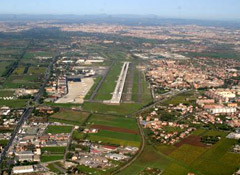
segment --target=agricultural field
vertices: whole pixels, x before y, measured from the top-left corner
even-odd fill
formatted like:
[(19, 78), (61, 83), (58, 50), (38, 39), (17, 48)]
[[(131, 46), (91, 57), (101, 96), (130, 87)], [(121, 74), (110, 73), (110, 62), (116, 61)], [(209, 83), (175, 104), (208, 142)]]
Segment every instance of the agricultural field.
[(45, 133), (57, 134), (62, 133), (70, 133), (72, 130), (72, 126), (61, 126), (49, 125), (46, 130)]
[(0, 90), (0, 97), (10, 97), (14, 96), (14, 91), (12, 90), (6, 90), (2, 89), (4, 90)]
[(29, 75), (27, 74), (23, 76), (24, 75), (16, 75), (12, 74), (4, 83), (3, 86), (5, 88), (31, 88), (29, 89), (34, 88), (39, 88), (39, 87), (41, 83), (41, 79), (42, 81), (41, 77), (35, 74), (33, 75)]
[[(120, 175), (127, 174), (131, 172), (131, 174), (136, 175), (148, 167), (162, 169), (164, 175), (185, 175), (188, 173), (194, 173), (197, 175), (213, 175), (211, 174), (218, 175), (232, 174), (239, 168), (240, 160), (240, 155), (232, 153), (230, 151), (232, 147), (238, 140), (226, 139), (227, 132), (214, 130), (209, 130), (199, 129), (194, 132), (190, 137), (182, 140), (181, 142), (174, 145), (157, 145), (151, 146), (147, 143), (141, 156), (130, 166), (118, 174)], [(220, 136), (223, 138), (215, 144), (211, 146), (200, 143), (200, 139), (195, 139), (201, 136), (206, 136), (204, 135), (215, 136)]]
[(37, 57), (51, 57), (55, 54), (54, 53), (41, 51), (35, 52), (28, 51), (24, 56), (24, 59), (33, 59)]
[(25, 107), (27, 102), (27, 99), (22, 99), (10, 100), (6, 100), (0, 99), (0, 106), (8, 106), (14, 108), (16, 108)]
[(99, 132), (98, 133), (90, 134), (87, 135), (87, 138), (93, 141), (101, 141), (104, 143), (108, 143), (120, 145), (124, 145), (139, 146), (140, 144), (140, 135), (139, 137), (136, 121), (134, 118), (128, 118), (115, 116), (105, 115), (99, 115), (93, 114), (88, 121), (87, 126), (91, 128), (95, 128), (99, 130)]
[(132, 146), (139, 147), (140, 145), (140, 136), (136, 134), (132, 134), (120, 132), (116, 132), (110, 131), (100, 130), (98, 133), (94, 134), (88, 134), (87, 139), (97, 142), (101, 141), (102, 143), (111, 144), (121, 145), (128, 146)]
[(112, 96), (112, 94), (111, 94), (114, 90), (119, 76), (122, 68), (123, 63), (117, 62), (115, 62), (113, 66), (112, 66), (103, 83), (96, 95), (95, 98), (95, 100), (110, 100)]
[(89, 115), (90, 114), (86, 112), (82, 112), (70, 110), (61, 110), (61, 111), (54, 114), (49, 117), (49, 121), (52, 122), (59, 122), (69, 124), (75, 125), (79, 125), (79, 126), (83, 124), (83, 123), (87, 118)]
[(122, 128), (131, 130), (136, 131), (138, 131), (137, 124), (136, 125), (136, 120), (133, 118), (120, 117), (108, 115), (93, 114), (88, 121), (88, 124), (89, 126), (100, 125), (111, 127)]
[(0, 61), (0, 76), (1, 76), (7, 71), (8, 65), (9, 67), (12, 63), (12, 61)]

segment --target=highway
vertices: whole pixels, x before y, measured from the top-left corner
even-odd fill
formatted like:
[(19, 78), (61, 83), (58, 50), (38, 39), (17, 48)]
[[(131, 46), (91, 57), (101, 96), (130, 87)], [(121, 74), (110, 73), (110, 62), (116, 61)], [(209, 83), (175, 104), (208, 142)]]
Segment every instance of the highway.
[[(7, 145), (4, 149), (0, 157), (0, 165), (1, 165), (6, 156), (6, 155), (14, 140), (16, 136), (23, 124), (28, 118), (31, 114), (33, 110), (33, 107), (30, 107), (28, 102), (27, 106), (19, 121), (14, 130), (12, 133), (11, 138), (9, 140)], [(59, 52), (52, 60), (45, 72), (44, 76), (44, 80), (41, 86), (40, 87), (39, 91), (35, 96), (33, 100), (37, 105), (38, 103), (40, 98), (42, 97), (44, 90), (45, 87), (49, 78), (50, 78), (51, 68), (52, 66), (55, 62), (59, 54)]]

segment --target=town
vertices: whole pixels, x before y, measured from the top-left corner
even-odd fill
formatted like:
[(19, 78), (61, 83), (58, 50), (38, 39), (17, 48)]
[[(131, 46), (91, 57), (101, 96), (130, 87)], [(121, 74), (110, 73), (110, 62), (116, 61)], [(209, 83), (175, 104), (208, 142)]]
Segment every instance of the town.
[(122, 175), (131, 174), (154, 175), (183, 174), (187, 175), (210, 174), (240, 174), (240, 107), (240, 53), (240, 29), (236, 28), (193, 24), (165, 25), (132, 25), (117, 23), (89, 23), (70, 21), (46, 20), (29, 20), (21, 23), (0, 21), (0, 34), (5, 37), (0, 39), (0, 167), (2, 174), (114, 174)]

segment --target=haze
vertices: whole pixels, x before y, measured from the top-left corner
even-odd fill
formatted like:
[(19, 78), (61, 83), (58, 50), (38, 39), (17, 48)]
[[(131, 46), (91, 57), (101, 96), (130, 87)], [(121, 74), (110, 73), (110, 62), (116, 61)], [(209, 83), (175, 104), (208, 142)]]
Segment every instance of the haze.
[(171, 0), (172, 1), (166, 0), (122, 0), (89, 0), (85, 1), (81, 0), (34, 0), (1, 0), (0, 5), (0, 14), (61, 14), (61, 15), (68, 14), (81, 15), (104, 14), (119, 14), (150, 15), (156, 15), (161, 17), (174, 18), (202, 19), (232, 20), (240, 20), (240, 15), (239, 11), (240, 7), (240, 1), (238, 0)]

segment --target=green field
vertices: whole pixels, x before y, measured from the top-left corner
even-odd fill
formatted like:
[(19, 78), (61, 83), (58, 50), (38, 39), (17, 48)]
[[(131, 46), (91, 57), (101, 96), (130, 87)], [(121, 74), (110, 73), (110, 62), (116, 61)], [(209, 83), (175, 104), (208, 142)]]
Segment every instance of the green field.
[(135, 104), (125, 104), (123, 103), (119, 105), (110, 105), (106, 104), (89, 102), (85, 102), (83, 105), (83, 109), (87, 111), (98, 112), (109, 114), (113, 114), (121, 116), (124, 116), (132, 113), (143, 107), (143, 104), (133, 103)]
[(55, 161), (58, 160), (62, 160), (64, 157), (64, 155), (42, 155), (41, 157), (41, 161), (42, 163), (47, 162)]
[(55, 54), (54, 53), (46, 52), (28, 52), (24, 55), (24, 59), (34, 59), (34, 58), (39, 56), (40, 57), (51, 57)]
[(1, 61), (0, 64), (0, 75), (1, 77), (3, 73), (4, 74), (6, 70), (7, 66), (11, 65), (12, 61)]
[(102, 85), (97, 93), (95, 97), (95, 100), (110, 100), (112, 96), (112, 94), (111, 94), (114, 90), (119, 76), (122, 68), (123, 63), (117, 62), (115, 62), (113, 66), (111, 68)]
[(203, 153), (208, 149), (206, 148), (204, 148), (195, 146), (187, 145), (189, 144), (186, 144), (182, 145), (182, 146), (171, 153), (171, 154), (169, 155), (175, 159), (182, 161), (183, 163), (190, 164), (195, 160)]
[(14, 108), (16, 108), (25, 107), (27, 100), (26, 99), (22, 99), (10, 100), (6, 100), (0, 99), (0, 106), (8, 106)]
[(133, 146), (140, 146), (140, 136), (135, 134), (132, 134), (109, 131), (101, 130), (98, 133), (94, 134), (88, 134), (87, 139), (91, 140), (92, 141), (102, 141), (104, 143), (108, 144), (108, 143), (112, 144), (123, 145), (128, 146), (126, 145)]
[(70, 133), (72, 131), (72, 127), (70, 126), (57, 126), (49, 125), (46, 130), (45, 133), (57, 134), (62, 133)]
[(66, 147), (42, 147), (41, 150), (43, 152), (45, 152), (53, 154), (64, 154)]
[(185, 92), (176, 96), (175, 96), (172, 98), (162, 103), (165, 105), (174, 104), (172, 105), (177, 105), (181, 103), (189, 105), (194, 103), (196, 99), (196, 96), (195, 96), (193, 91), (189, 91), (191, 92)]
[(47, 167), (53, 172), (59, 174), (62, 172), (58, 170), (59, 169), (55, 167), (53, 162), (51, 165), (50, 163)]
[(70, 110), (61, 110), (60, 112), (56, 113), (51, 116), (50, 115), (49, 121), (52, 122), (59, 122), (69, 124), (75, 125), (79, 125), (79, 126), (83, 124), (83, 123), (89, 115), (89, 113), (76, 111)]
[(231, 174), (236, 171), (239, 167), (240, 161), (240, 155), (238, 154), (234, 154), (229, 152), (232, 147), (236, 142), (236, 140), (232, 140), (223, 138), (225, 139), (222, 139), (214, 145), (208, 151), (204, 152), (204, 154), (200, 156), (193, 162), (191, 166), (200, 171), (204, 174), (209, 175), (215, 174), (216, 175), (220, 175)]
[(98, 125), (110, 126), (113, 127), (122, 128), (134, 130), (138, 130), (136, 122), (136, 119), (132, 118), (120, 117), (108, 115), (93, 114), (88, 121), (88, 123)]
[(31, 75), (25, 74), (27, 75), (19, 75), (13, 74), (4, 82), (3, 87), (6, 88), (39, 88), (39, 87), (41, 83), (41, 78), (40, 76), (36, 74)]
[(91, 96), (93, 92), (96, 88), (100, 81), (101, 81), (102, 77), (99, 76), (94, 79), (94, 84), (93, 85), (87, 94), (84, 98), (86, 100), (90, 99)]
[(8, 141), (9, 140), (0, 140), (0, 145), (3, 147), (7, 145)]
[(123, 172), (117, 173), (120, 175), (127, 175), (125, 174), (137, 175), (146, 168), (148, 167), (164, 169), (170, 165), (171, 163), (171, 161), (167, 158), (156, 152), (152, 146), (148, 145), (146, 145), (143, 152), (140, 156), (133, 164), (122, 171)]
[(152, 98), (149, 84), (146, 80), (145, 77), (144, 72), (141, 72), (141, 102), (145, 104), (147, 104), (151, 102), (152, 100)]
[(12, 90), (0, 90), (0, 97), (10, 97), (14, 96), (14, 91)]
[(137, 102), (138, 100), (138, 83), (139, 79), (138, 76), (138, 72), (139, 72), (137, 68), (134, 68), (134, 75), (133, 82), (132, 97), (132, 101)]

